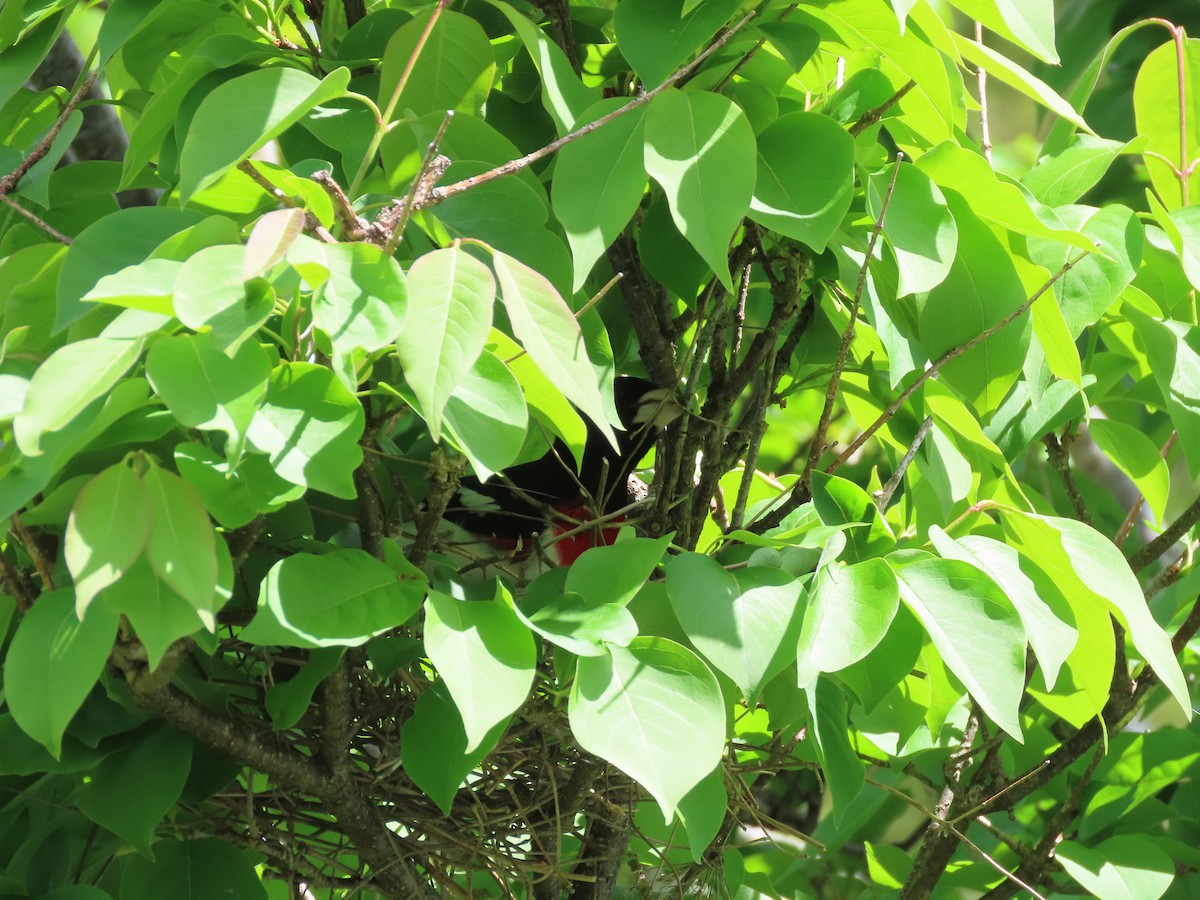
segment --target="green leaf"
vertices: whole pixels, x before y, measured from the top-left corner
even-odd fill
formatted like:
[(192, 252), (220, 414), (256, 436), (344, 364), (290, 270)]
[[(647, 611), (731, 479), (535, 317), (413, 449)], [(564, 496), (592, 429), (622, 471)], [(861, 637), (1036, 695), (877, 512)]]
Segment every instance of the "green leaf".
[(856, 755), (847, 731), (849, 716), (845, 697), (834, 683), (826, 678), (818, 678), (815, 685), (805, 691), (809, 708), (811, 733), (814, 749), (826, 780), (832, 800), (834, 822), (840, 823), (848, 805), (859, 795), (865, 783), (865, 765)]
[(139, 734), (130, 746), (107, 757), (95, 770), (75, 798), (80, 810), (91, 820), (128, 841), (140, 853), (152, 861), (155, 857), (152, 846), (156, 827), (178, 800), (188, 777), (192, 756), (192, 740), (184, 734), (166, 725), (157, 725), (151, 732)]
[(267, 893), (249, 857), (218, 838), (191, 838), (185, 841), (167, 837), (154, 845), (155, 855), (153, 863), (141, 857), (131, 860), (124, 870), (121, 880), (121, 897), (126, 898), (201, 898), (236, 897), (240, 900), (267, 900)]
[(467, 738), (465, 752), (476, 750), (486, 741), (491, 731), (520, 707), (529, 695), (536, 669), (537, 651), (534, 639), (511, 606), (502, 599), (489, 602), (461, 601), (432, 590), (425, 605), (425, 647), (430, 660), (444, 681), (462, 718)]
[[(478, 183), (472, 189), (451, 196), (437, 206), (436, 219), (444, 226), (448, 237), (454, 239), (474, 238), (497, 250), (508, 254), (545, 276), (561, 294), (570, 295), (571, 261), (567, 247), (561, 237), (547, 228), (550, 210), (542, 188), (517, 178), (503, 178)], [(482, 174), (488, 167), (484, 163), (462, 163), (454, 175), (469, 178)]]
[(616, 445), (615, 435), (607, 421), (595, 371), (588, 356), (586, 343), (579, 325), (570, 308), (545, 277), (504, 253), (494, 251), (493, 262), (502, 297), (514, 334), (545, 376), (595, 424), (612, 445)]
[(498, 743), (511, 719), (506, 715), (490, 729), (481, 743), (474, 750), (468, 751), (467, 734), (459, 710), (444, 681), (439, 680), (422, 692), (410, 717), (405, 720), (401, 732), (401, 752), (404, 770), (414, 783), (435, 802), (445, 815), (449, 815), (455, 795), (466, 778)]
[[(161, 579), (144, 556), (134, 563), (117, 582), (104, 590), (100, 598), (109, 608), (127, 617), (145, 648), (150, 670), (156, 669), (167, 648), (177, 639), (191, 635), (204, 628), (214, 630), (211, 615), (206, 622), (195, 608)], [(232, 591), (233, 573), (228, 551), (222, 540), (216, 543), (218, 562), (217, 609), (230, 598)]]
[(1082, 815), (1079, 837), (1085, 839), (1106, 830), (1159, 792), (1192, 776), (1200, 760), (1200, 739), (1192, 732), (1181, 729), (1164, 729), (1159, 731), (1135, 734), (1126, 732), (1111, 736), (1108, 754), (1097, 765), (1093, 783), (1098, 787), (1087, 800)]
[(146, 557), (159, 577), (194, 608), (210, 631), (214, 626), (214, 615), (220, 604), (217, 593), (218, 565), (215, 543), (217, 539), (202, 498), (194, 488), (180, 477), (153, 464), (142, 478), (150, 497), (154, 514), (153, 526), (146, 544)]
[(139, 358), (143, 343), (141, 339), (123, 339), (98, 337), (84, 339), (66, 345), (55, 351), (35, 372), (27, 390), (23, 410), (13, 419), (13, 431), (18, 448), (27, 456), (40, 456), (45, 433), (62, 430), (91, 403), (107, 394)]
[(894, 164), (870, 177), (868, 196), (868, 210), (877, 221), (883, 209), (883, 202), (894, 166), (899, 165), (893, 192), (883, 222), (883, 233), (895, 253), (899, 279), (896, 294), (900, 297), (931, 290), (944, 281), (951, 269), (958, 247), (958, 229), (945, 197), (936, 184), (921, 170), (911, 165)]
[(416, 45), (429, 25), (429, 15), (422, 15), (400, 28), (389, 41), (381, 62), (378, 101), (381, 110), (387, 108), (414, 53), (418, 53), (395, 106), (396, 118), (407, 116), (410, 111), (417, 116), (432, 112), (444, 113), (453, 110), (473, 115), (479, 111), (490, 90), (496, 66), (493, 50), (486, 34), (475, 19), (457, 12), (442, 10), (419, 52)]
[(64, 540), (64, 557), (74, 582), (76, 613), (81, 620), (95, 595), (121, 578), (141, 555), (149, 537), (153, 515), (151, 497), (141, 479), (123, 462), (106, 469), (90, 480), (77, 496), (67, 523)]
[[(1200, 170), (1193, 168), (1193, 159), (1180, 159), (1181, 145), (1189, 149), (1188, 156), (1194, 158), (1195, 148), (1200, 147), (1200, 109), (1197, 105), (1200, 64), (1200, 40), (1189, 38), (1184, 41), (1181, 73), (1175, 40), (1168, 40), (1144, 57), (1137, 74), (1133, 91), (1134, 112), (1137, 134), (1146, 138), (1143, 160), (1156, 194), (1169, 211), (1189, 205), (1183, 198), (1194, 200), (1200, 193)], [(1183, 182), (1175, 173), (1175, 169), (1189, 172), (1185, 194)], [(1179, 100), (1181, 90), (1186, 98), (1182, 112)]]
[(286, 208), (266, 213), (254, 224), (247, 239), (242, 275), (244, 281), (264, 274), (284, 258), (289, 248), (302, 233), (305, 222), (304, 210), (295, 208)]
[[(1137, 274), (1142, 262), (1144, 243), (1144, 229), (1134, 212), (1127, 207), (1114, 203), (1100, 210), (1082, 206), (1065, 207), (1055, 211), (1062, 221), (1075, 227), (1098, 244), (1108, 258), (1095, 252), (1080, 260), (1056, 282), (1053, 289), (1072, 339), (1077, 338), (1087, 326), (1096, 323), (1113, 304)], [(1055, 272), (1077, 253), (1058, 242), (1034, 238), (1030, 241), (1031, 259), (1051, 272)]]
[(580, 657), (570, 699), (569, 718), (574, 735), (581, 747), (618, 767), (644, 787), (659, 804), (668, 822), (683, 798), (718, 766), (726, 742), (724, 705), (716, 678), (692, 651), (664, 638), (638, 637), (626, 648), (610, 647), (608, 656)]
[(1170, 483), (1169, 469), (1159, 450), (1145, 433), (1137, 428), (1115, 421), (1093, 417), (1088, 426), (1089, 433), (1099, 447), (1134, 483), (1144, 498), (1156, 521), (1164, 523)]
[(775, 231), (805, 243), (818, 253), (823, 252), (850, 207), (854, 184), (854, 141), (846, 131), (828, 116), (806, 112), (795, 112), (777, 118), (757, 136), (757, 176), (749, 211), (750, 218)]
[(731, 678), (738, 686), (749, 704), (753, 704), (763, 686), (791, 662), (804, 611), (804, 591), (801, 583), (781, 570), (761, 566), (727, 572), (713, 559), (696, 553), (688, 553), (672, 558), (667, 566), (667, 594), (675, 615), (692, 643), (714, 667)]
[(404, 275), (397, 262), (374, 245), (359, 243), (318, 245), (324, 253), (329, 274), (323, 284), (314, 291), (312, 310), (314, 324), (329, 335), (334, 351), (334, 366), (350, 389), (358, 385), (350, 361), (350, 354), (358, 348), (372, 352), (389, 344), (401, 333), (407, 306), (407, 289)]
[(831, 564), (818, 571), (796, 648), (799, 687), (808, 687), (822, 672), (837, 672), (866, 657), (885, 638), (899, 605), (899, 595), (895, 574), (883, 560), (876, 558), (849, 566)]
[(934, 546), (944, 558), (961, 560), (981, 570), (1000, 585), (1020, 616), (1047, 687), (1053, 687), (1062, 666), (1076, 646), (1079, 634), (1074, 626), (1075, 617), (1070, 607), (1056, 591), (1043, 590), (1022, 568), (1023, 560), (1015, 549), (994, 539), (981, 535), (968, 535), (956, 540), (951, 538), (941, 529), (935, 526), (930, 528), (930, 537)]
[(981, 23), (983, 27), (1022, 47), (1046, 63), (1056, 64), (1060, 61), (1055, 46), (1054, 3), (1050, 0), (957, 0), (952, 0), (953, 5), (964, 12), (968, 18)]
[(680, 800), (677, 811), (680, 819), (684, 826), (693, 861), (699, 863), (703, 858), (705, 852), (719, 832), (726, 816), (728, 805), (728, 795), (725, 785), (725, 773), (723, 767), (718, 766)]
[(607, 653), (606, 644), (626, 647), (638, 634), (637, 623), (624, 605), (593, 601), (570, 591), (551, 596), (535, 609), (531, 607), (528, 615), (517, 606), (516, 613), (527, 626), (540, 634), (553, 644), (579, 656), (595, 656)]
[(720, 95), (681, 91), (671, 88), (654, 98), (646, 115), (645, 163), (647, 172), (664, 189), (675, 224), (729, 291), (734, 293), (727, 256), (730, 239), (748, 209), (754, 189), (755, 139), (750, 124), (738, 106)]
[(135, 207), (114, 212), (91, 224), (76, 236), (67, 250), (58, 283), (57, 309), (54, 328), (58, 332), (95, 307), (81, 301), (103, 276), (114, 274), (129, 266), (146, 260), (158, 245), (172, 235), (203, 220), (203, 213), (164, 207)]
[[(585, 86), (573, 69), (570, 60), (560, 47), (541, 29), (502, 0), (489, 0), (493, 6), (500, 10), (510, 22), (523, 44), (542, 80), (542, 104), (553, 119), (559, 136), (564, 135), (586, 120), (584, 111), (599, 99), (600, 91), (594, 87)], [(555, 181), (561, 176), (561, 154)]]
[(1111, 612), (1125, 628), (1135, 647), (1174, 697), (1190, 721), (1192, 710), (1188, 689), (1168, 635), (1150, 614), (1138, 582), (1121, 552), (1103, 535), (1081, 522), (1069, 519), (1027, 514), (1006, 508), (1003, 520), (1007, 535), (1020, 542), (1018, 548), (1054, 578), (1077, 610), (1077, 615), (1094, 614), (1097, 606)]
[(173, 260), (151, 259), (128, 266), (116, 273), (104, 276), (81, 299), (85, 302), (103, 303), (109, 305), (138, 309), (169, 316), (173, 315), (173, 295), (175, 279), (182, 264)]
[(251, 423), (247, 433), (250, 445), (267, 455), (277, 473), (288, 481), (350, 500), (356, 496), (352, 475), (363, 459), (358, 442), (365, 424), (365, 415), (361, 404), (328, 368), (308, 363), (294, 362), (281, 364), (272, 372), (267, 398)]
[(897, 570), (901, 598), (922, 623), (945, 663), (994, 722), (1020, 742), (1024, 742), (1018, 710), (1024, 687), (1026, 638), (1023, 625), (1011, 602), (990, 577), (972, 565), (954, 560), (923, 559)]
[(216, 521), (226, 529), (241, 528), (259, 515), (275, 512), (303, 495), (305, 487), (292, 484), (278, 475), (265, 456), (257, 453), (243, 454), (235, 471), (226, 460), (199, 444), (183, 443), (176, 446), (174, 456), (178, 473), (200, 492), (206, 507)]
[(1037, 211), (1020, 187), (999, 177), (983, 157), (967, 149), (948, 141), (921, 155), (915, 164), (942, 188), (956, 191), (969, 201), (971, 210), (978, 218), (1017, 233), (1056, 240), (1077, 248), (1090, 251), (1096, 250), (1094, 242), (1077, 231), (1046, 224), (1038, 216)]
[(277, 683), (267, 691), (263, 702), (275, 730), (291, 728), (300, 721), (312, 701), (313, 695), (323, 680), (335, 669), (342, 658), (344, 651), (342, 647), (315, 648), (309, 655), (308, 660), (288, 681)]
[(1082, 116), (1064, 99), (1046, 83), (1012, 60), (992, 48), (955, 33), (953, 43), (964, 59), (987, 71), (989, 77), (993, 77), (1034, 101), (1061, 118), (1090, 134), (1095, 134)]
[(242, 274), (245, 264), (245, 247), (238, 245), (219, 245), (205, 248), (188, 258), (180, 270), (175, 283), (175, 314), (183, 324), (195, 331), (210, 329), (213, 341), (219, 349), (232, 353), (262, 325), (271, 314), (274, 302), (273, 293), (260, 281), (244, 282)]
[(241, 633), (241, 639), (257, 644), (304, 647), (360, 646), (370, 638), (407, 622), (420, 606), (425, 596), (425, 584), (420, 580), (398, 576), (391, 568), (363, 551), (356, 549), (339, 549), (321, 555), (295, 554), (280, 561), (271, 568), (261, 586), (256, 617)]
[(1200, 473), (1200, 419), (1195, 412), (1200, 403), (1200, 331), (1182, 322), (1154, 320), (1130, 304), (1124, 304), (1123, 311), (1146, 347), (1146, 360), (1162, 395), (1164, 407), (1177, 431), (1189, 471), (1194, 474)]
[(670, 542), (671, 534), (658, 539), (633, 538), (608, 546), (594, 547), (584, 552), (570, 568), (566, 577), (565, 590), (578, 593), (594, 604), (610, 603), (625, 607), (643, 586), (654, 571)]
[(266, 395), (271, 361), (261, 346), (252, 341), (245, 342), (230, 356), (220, 350), (210, 333), (160, 337), (152, 346), (146, 358), (146, 374), (155, 390), (178, 420), (186, 427), (224, 431), (232, 440), (228, 455), (234, 460), (238, 458), (250, 423)]
[(9, 710), (23, 731), (43, 745), (57, 760), (61, 754), (63, 733), (100, 676), (112, 647), (119, 620), (119, 615), (102, 604), (91, 604), (82, 623), (76, 616), (72, 591), (62, 590), (43, 594), (21, 620), (11, 641), (3, 669), (5, 698)]
[(1021, 181), (1033, 194), (1038, 201), (1049, 206), (1059, 206), (1075, 202), (1099, 182), (1117, 156), (1129, 146), (1125, 143), (1084, 134), (1074, 136), (1068, 146), (1057, 154), (1042, 157), (1037, 164), (1021, 177)]
[(205, 97), (193, 117), (180, 153), (180, 202), (186, 204), (195, 194), (216, 182), (224, 173), (278, 136), (315, 107), (344, 95), (350, 78), (349, 69), (339, 67), (321, 81), (297, 69), (277, 67), (261, 69), (226, 81)]
[(930, 144), (951, 138), (956, 124), (962, 127), (964, 115), (954, 100), (954, 93), (941, 53), (911, 29), (902, 30), (897, 21), (886, 15), (881, 15), (878, 4), (869, 0), (819, 0), (804, 9), (831, 25), (849, 48), (868, 48), (880, 54), (880, 68), (898, 88), (911, 78), (917, 84), (901, 102), (901, 121), (916, 129)]
[(421, 313), (411, 316), (397, 339), (398, 354), (405, 373), (405, 379), (417, 398), (433, 439), (439, 441), (443, 409), (456, 388), (478, 360), (491, 327), (496, 285), (489, 268), (470, 255), (456, 242), (453, 246), (424, 254), (415, 261), (408, 273), (408, 285), (414, 309)]
[[(1009, 256), (996, 236), (973, 212), (980, 205), (953, 192), (947, 196), (959, 231), (958, 252), (944, 281), (918, 301), (918, 327), (922, 342), (933, 359), (983, 333), (1025, 302), (1026, 292)], [(982, 414), (995, 409), (1018, 377), (1026, 355), (1031, 328), (1026, 314), (971, 349), (951, 360), (942, 368), (942, 378)]]
[(901, 605), (883, 639), (865, 658), (838, 672), (837, 679), (853, 692), (866, 713), (870, 713), (900, 685), (918, 663), (924, 639), (924, 632), (919, 622), (906, 606)]
[(853, 527), (845, 530), (847, 540), (846, 559), (855, 562), (882, 555), (894, 548), (896, 541), (887, 523), (880, 515), (875, 504), (867, 493), (853, 481), (819, 472), (813, 472), (813, 505), (823, 525), (830, 526), (864, 523), (867, 527)]
[[(558, 156), (551, 191), (554, 212), (562, 225), (573, 255), (573, 290), (580, 290), (595, 264), (629, 222), (641, 202), (648, 183), (644, 155), (645, 133), (645, 109), (638, 107), (563, 147)], [(591, 122), (623, 106), (624, 98), (610, 98), (588, 107), (579, 118), (579, 125)]]
[(528, 425), (528, 409), (518, 381), (506, 364), (489, 351), (484, 351), (457, 385), (444, 410), (445, 424), (453, 440), (467, 457), (478, 476), (485, 479), (516, 461), (525, 442)]
[(620, 0), (613, 14), (613, 24), (620, 52), (633, 68), (647, 88), (657, 87), (677, 68), (701, 49), (721, 26), (725, 25), (741, 6), (738, 0), (701, 0), (697, 3), (686, 0)]
[(1055, 858), (1073, 879), (1094, 896), (1104, 900), (1156, 900), (1169, 890), (1175, 876), (1175, 865), (1170, 855), (1155, 843), (1136, 834), (1126, 834), (1111, 837), (1091, 849), (1074, 841), (1064, 841), (1055, 847)]

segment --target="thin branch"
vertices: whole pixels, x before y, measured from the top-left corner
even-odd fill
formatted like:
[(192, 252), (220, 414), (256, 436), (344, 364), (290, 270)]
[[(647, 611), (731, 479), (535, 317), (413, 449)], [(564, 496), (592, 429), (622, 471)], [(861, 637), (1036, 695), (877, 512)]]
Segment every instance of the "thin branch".
[(51, 566), (43, 555), (34, 535), (27, 528), (22, 521), (18, 513), (14, 512), (11, 517), (12, 532), (32, 560), (42, 582), (44, 591), (54, 591), (56, 588)]
[(1042, 436), (1042, 441), (1046, 445), (1050, 464), (1060, 478), (1077, 519), (1090, 526), (1094, 524), (1070, 467), (1070, 459), (1069, 454), (1070, 440), (1065, 438), (1061, 440), (1052, 432)]
[(300, 209), (305, 212), (305, 229), (311, 233), (319, 240), (326, 243), (336, 243), (337, 240), (303, 204), (293, 199), (255, 167), (250, 160), (244, 160), (238, 164), (237, 168), (249, 177), (284, 207)]
[(880, 512), (885, 512), (890, 505), (893, 497), (916, 453), (931, 429), (933, 422), (933, 416), (927, 416), (920, 426), (907, 451), (889, 480), (879, 491), (875, 492), (874, 499)]
[[(1145, 495), (1139, 495), (1137, 499), (1131, 506), (1115, 536), (1113, 542), (1117, 547), (1121, 547), (1137, 520), (1145, 503)], [(1165, 461), (1178, 436), (1178, 431), (1173, 431), (1162, 447), (1160, 454)]]
[(0, 200), (16, 212), (27, 219), (51, 237), (63, 244), (68, 245), (72, 244), (72, 239), (60, 232), (37, 215), (21, 206), (8, 195), (0, 194)]
[(532, 164), (556, 152), (564, 146), (587, 135), (619, 117), (651, 101), (661, 93), (689, 75), (714, 53), (726, 44), (754, 16), (752, 11), (724, 33), (692, 61), (678, 69), (660, 85), (631, 100), (623, 106), (524, 156), (507, 162), (488, 171), (441, 188), (433, 189), (425, 206), (434, 205), (476, 186), (520, 171)]
[(901, 393), (868, 428), (852, 442), (825, 472), (831, 473), (841, 466), (902, 408), (909, 398), (927, 381), (936, 375), (951, 360), (969, 351), (1001, 330), (1028, 311), (1033, 304), (1080, 261), (1087, 256), (1087, 251), (1083, 251), (1063, 265), (1056, 273), (1029, 298), (1011, 313), (970, 340), (947, 351), (917, 377), (912, 384)]
[(33, 166), (46, 156), (68, 118), (90, 90), (98, 75), (98, 70), (89, 73), (80, 86), (66, 104), (50, 130), (24, 160), (11, 172), (0, 179), (0, 196), (6, 196), (16, 190), (21, 180)]
[(849, 132), (852, 137), (856, 137), (868, 128), (880, 121), (885, 113), (911, 91), (916, 85), (915, 80), (910, 80), (894, 94), (878, 106), (867, 111), (850, 127)]
[(1186, 533), (1200, 520), (1200, 499), (1197, 499), (1169, 526), (1155, 538), (1130, 557), (1129, 563), (1134, 572), (1140, 571), (1169, 550)]
[[(980, 111), (981, 147), (985, 159), (992, 165), (992, 145), (990, 135), (987, 94), (987, 71), (981, 66), (977, 66), (976, 73), (979, 96)], [(982, 46), (984, 39), (982, 24), (976, 20), (974, 26), (976, 42)]]
[(810, 447), (808, 458), (797, 487), (807, 492), (811, 483), (811, 475), (824, 450), (834, 405), (840, 388), (841, 377), (856, 330), (856, 322), (871, 263), (884, 224), (904, 155), (898, 151), (886, 192), (869, 238), (864, 258), (859, 271), (856, 285), (849, 311), (849, 320), (842, 336), (818, 425)]
[[(447, 111), (433, 139), (430, 143), (404, 198), (401, 203), (398, 210), (392, 213), (387, 209), (376, 218), (376, 225), (381, 227), (386, 226), (388, 233), (384, 246), (385, 254), (390, 256), (401, 239), (415, 205), (424, 201), (436, 182), (445, 172), (449, 166), (449, 160), (438, 155), (441, 142), (454, 115), (453, 109)], [(439, 160), (444, 160), (444, 163), (438, 164)]]

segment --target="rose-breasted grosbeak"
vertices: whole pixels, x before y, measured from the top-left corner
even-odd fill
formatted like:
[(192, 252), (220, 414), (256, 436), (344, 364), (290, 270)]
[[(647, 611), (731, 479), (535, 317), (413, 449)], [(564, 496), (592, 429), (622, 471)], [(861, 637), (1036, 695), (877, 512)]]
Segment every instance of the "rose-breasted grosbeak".
[(526, 555), (534, 550), (534, 535), (541, 536), (541, 546), (548, 561), (558, 565), (570, 565), (585, 549), (614, 542), (622, 520), (610, 517), (590, 528), (585, 524), (617, 512), (646, 496), (646, 488), (632, 473), (653, 444), (662, 428), (680, 414), (681, 409), (668, 392), (639, 377), (621, 376), (614, 382), (614, 402), (624, 430), (618, 432), (615, 449), (595, 425), (588, 421), (584, 453), (576, 474), (568, 447), (559, 439), (544, 457), (511, 468), (484, 483), (471, 476), (464, 478), (444, 517), (474, 535), (489, 541), (496, 549)]

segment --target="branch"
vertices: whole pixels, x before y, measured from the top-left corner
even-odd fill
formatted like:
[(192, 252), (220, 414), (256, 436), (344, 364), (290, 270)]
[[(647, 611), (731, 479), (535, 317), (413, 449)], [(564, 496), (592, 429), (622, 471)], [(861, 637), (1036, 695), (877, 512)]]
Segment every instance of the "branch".
[(1149, 565), (1165, 553), (1200, 520), (1200, 499), (1196, 499), (1168, 528), (1130, 557), (1129, 562), (1132, 571), (1137, 572)]
[(927, 416), (919, 427), (915, 436), (904, 456), (889, 480), (874, 496), (877, 507), (881, 513), (886, 511), (908, 468), (931, 428), (933, 423), (933, 416)]
[(99, 71), (91, 71), (63, 109), (50, 130), (30, 153), (12, 172), (0, 179), (0, 196), (6, 196), (16, 190), (21, 180), (33, 166), (46, 156), (66, 121), (91, 88), (97, 77)]
[(0, 194), (0, 200), (16, 212), (27, 219), (51, 237), (63, 244), (68, 245), (72, 244), (72, 239), (60, 232), (41, 218), (19, 204), (10, 197), (4, 194)]
[(842, 336), (819, 422), (810, 446), (808, 459), (796, 488), (810, 494), (811, 474), (824, 450), (833, 409), (840, 387), (840, 380), (855, 332), (856, 321), (870, 266), (884, 223), (904, 156), (902, 152), (898, 152), (880, 210), (871, 232), (862, 264), (859, 271), (855, 290), (849, 312), (849, 322)]
[(894, 94), (881, 104), (865, 112), (849, 129), (849, 133), (852, 137), (856, 137), (868, 128), (880, 121), (885, 113), (917, 85), (915, 80), (910, 80)]
[(314, 215), (272, 182), (247, 159), (238, 164), (237, 168), (248, 176), (282, 205), (289, 208), (303, 209), (305, 213), (305, 229), (311, 233), (319, 240), (326, 243), (336, 243), (337, 239), (326, 229)]
[(1066, 440), (1062, 441), (1053, 433), (1048, 433), (1041, 438), (1047, 448), (1050, 465), (1060, 477), (1077, 519), (1090, 526), (1094, 524), (1070, 467), (1069, 452), (1070, 443)]
[(1011, 313), (972, 339), (947, 351), (936, 361), (922, 372), (913, 383), (901, 393), (869, 427), (852, 442), (825, 472), (832, 473), (843, 464), (885, 424), (889, 421), (911, 396), (927, 381), (936, 375), (948, 362), (972, 349), (1004, 328), (1029, 310), (1033, 303), (1040, 297), (1087, 255), (1087, 251), (1083, 251), (1068, 261), (1043, 285), (1029, 298)]
[(556, 152), (564, 146), (596, 130), (611, 121), (649, 102), (661, 93), (685, 78), (731, 39), (753, 16), (752, 11), (723, 34), (691, 62), (681, 67), (659, 86), (633, 99), (623, 106), (524, 156), (510, 161), (481, 174), (432, 191), (425, 206), (431, 206), (476, 186), (520, 171), (532, 164)]

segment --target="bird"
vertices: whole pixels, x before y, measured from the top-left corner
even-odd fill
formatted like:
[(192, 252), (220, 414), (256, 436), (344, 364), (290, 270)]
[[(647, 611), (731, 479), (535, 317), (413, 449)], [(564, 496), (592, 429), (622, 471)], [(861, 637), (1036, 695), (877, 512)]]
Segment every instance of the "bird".
[(587, 430), (582, 458), (576, 473), (568, 447), (558, 438), (544, 457), (512, 467), (486, 482), (470, 475), (463, 478), (443, 517), (489, 545), (496, 551), (521, 559), (537, 553), (543, 563), (567, 567), (589, 548), (613, 543), (622, 523), (616, 513), (645, 498), (648, 488), (633, 474), (636, 467), (656, 441), (661, 430), (683, 412), (672, 393), (641, 377), (621, 376), (614, 380), (614, 404), (624, 430), (618, 431), (615, 448), (595, 424), (585, 419)]

